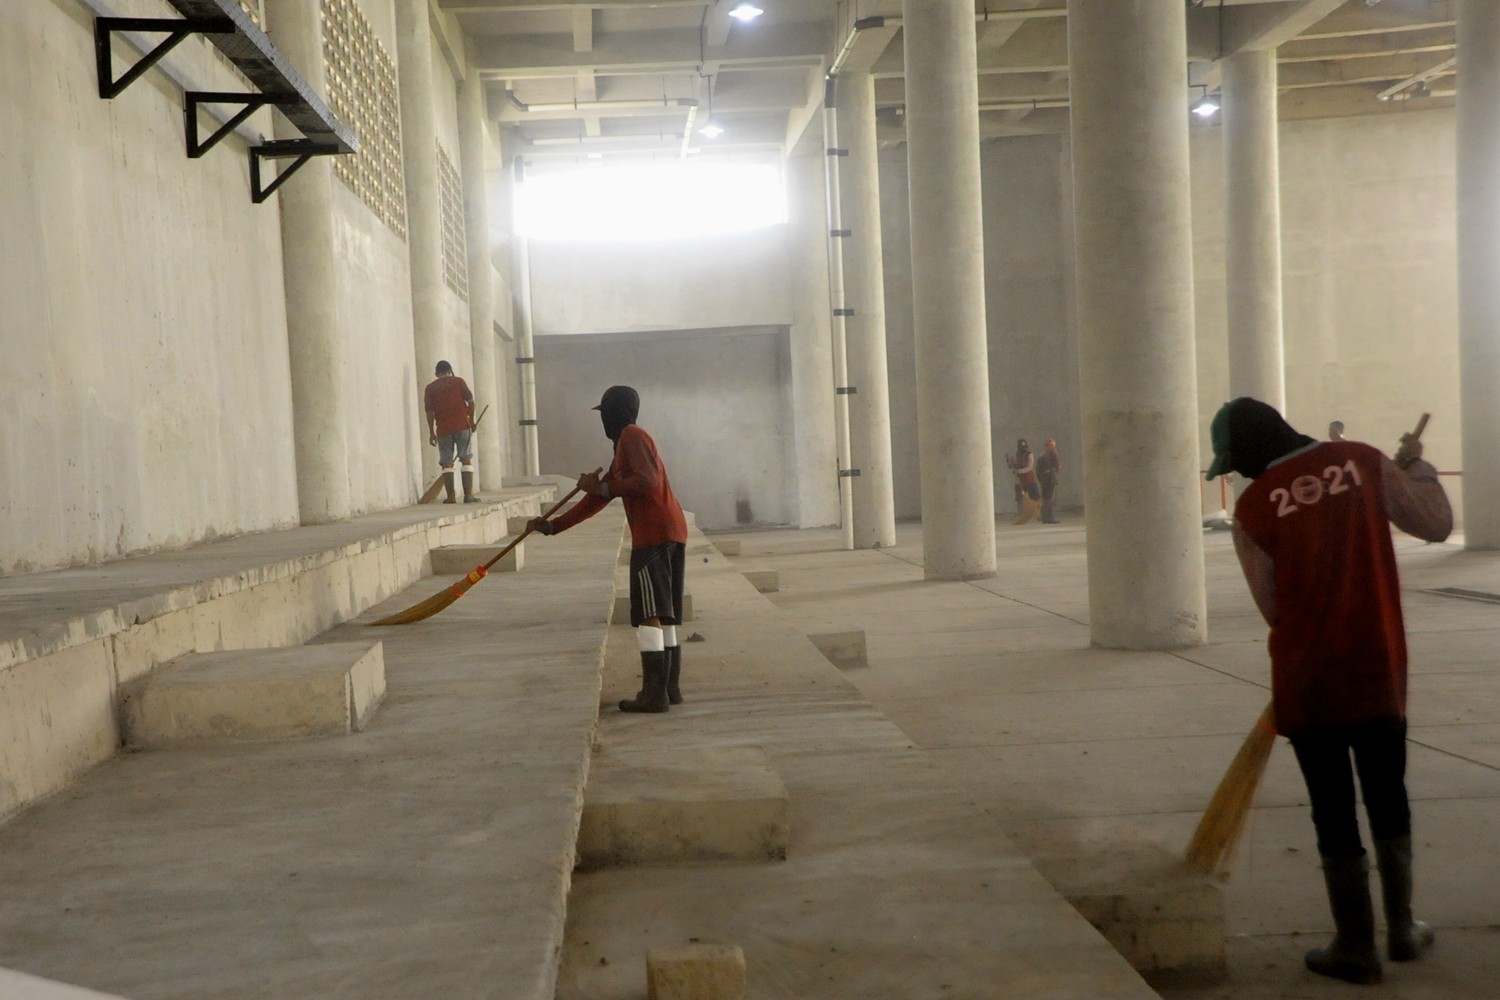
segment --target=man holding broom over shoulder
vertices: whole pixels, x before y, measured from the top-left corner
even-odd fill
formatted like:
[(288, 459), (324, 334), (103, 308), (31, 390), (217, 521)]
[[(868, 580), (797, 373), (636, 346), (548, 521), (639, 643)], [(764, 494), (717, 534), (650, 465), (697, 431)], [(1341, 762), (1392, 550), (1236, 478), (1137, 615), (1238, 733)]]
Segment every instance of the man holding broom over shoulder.
[(1357, 770), (1376, 851), (1391, 961), (1411, 961), (1435, 938), (1430, 927), (1412, 918), (1411, 817), (1405, 784), (1407, 655), (1391, 524), (1430, 543), (1445, 540), (1453, 527), (1451, 508), (1433, 467), (1421, 458), (1420, 432), (1404, 435), (1394, 461), (1366, 444), (1351, 441), (1319, 442), (1294, 430), (1272, 406), (1246, 396), (1223, 405), (1211, 424), (1214, 459), (1207, 478), (1233, 471), (1253, 481), (1235, 504), (1234, 543), (1252, 595), (1269, 626), (1275, 729), (1289, 738), (1307, 785), (1336, 936), (1328, 946), (1307, 952), (1306, 965), (1315, 973), (1356, 983), (1381, 981), (1366, 855), (1357, 822), (1354, 777)]
[(636, 424), (641, 399), (632, 387), (616, 385), (606, 390), (598, 406), (605, 434), (614, 444), (614, 458), (603, 478), (592, 472), (579, 477), (578, 486), (587, 496), (555, 520), (533, 519), (532, 528), (547, 536), (560, 533), (601, 511), (615, 496), (622, 499), (631, 534), (630, 585), (631, 625), (635, 627), (642, 665), (642, 687), (634, 699), (619, 701), (622, 712), (659, 713), (682, 701), (680, 689), (681, 650), (675, 630), (681, 623), (687, 532), (685, 515), (672, 491), (664, 465), (649, 434)]

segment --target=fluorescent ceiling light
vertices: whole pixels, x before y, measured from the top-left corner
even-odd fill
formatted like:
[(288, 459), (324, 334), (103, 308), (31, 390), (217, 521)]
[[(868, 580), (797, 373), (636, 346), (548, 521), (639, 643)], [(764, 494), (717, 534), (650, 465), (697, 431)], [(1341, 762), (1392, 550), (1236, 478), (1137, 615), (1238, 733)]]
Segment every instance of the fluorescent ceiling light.
[(743, 22), (748, 22), (764, 13), (764, 10), (749, 0), (742, 0), (735, 7), (728, 12), (729, 16), (733, 17)]
[(698, 130), (700, 134), (710, 139), (716, 138), (724, 133), (725, 129), (711, 119)]
[(1220, 109), (1219, 103), (1210, 96), (1206, 95), (1192, 105), (1191, 112), (1201, 118), (1206, 119), (1215, 115)]

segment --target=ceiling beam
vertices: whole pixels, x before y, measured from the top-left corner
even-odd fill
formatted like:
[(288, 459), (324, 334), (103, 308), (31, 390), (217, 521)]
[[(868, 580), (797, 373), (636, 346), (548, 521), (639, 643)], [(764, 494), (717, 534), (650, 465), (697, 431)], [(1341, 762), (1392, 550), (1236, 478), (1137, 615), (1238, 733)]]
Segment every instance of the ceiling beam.
[(574, 52), (571, 36), (544, 35), (478, 36), (474, 39), (474, 58), (482, 76), (494, 79), (535, 79), (574, 75), (581, 70), (591, 68), (599, 75), (692, 71), (713, 63), (729, 69), (738, 68), (821, 65), (824, 56), (819, 33), (809, 32), (805, 26), (791, 25), (765, 28), (736, 39), (734, 46), (704, 46), (698, 27), (683, 28), (596, 37), (591, 52)]
[(1293, 0), (1288, 2), (1245, 5), (1215, 11), (1210, 16), (1223, 16), (1222, 54), (1228, 55), (1243, 51), (1273, 49), (1285, 44), (1321, 22), (1344, 4), (1346, 0)]
[(665, 7), (705, 7), (710, 0), (436, 0), (444, 10), (453, 13), (506, 13), (575, 11), (584, 10), (640, 10)]

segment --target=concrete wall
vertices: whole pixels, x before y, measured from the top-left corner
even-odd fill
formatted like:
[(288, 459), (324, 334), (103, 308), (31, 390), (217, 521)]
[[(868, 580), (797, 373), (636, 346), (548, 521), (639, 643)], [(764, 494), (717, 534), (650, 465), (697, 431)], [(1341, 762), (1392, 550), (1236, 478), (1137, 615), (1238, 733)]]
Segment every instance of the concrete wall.
[(643, 399), (639, 422), (655, 439), (681, 504), (696, 515), (698, 527), (708, 530), (756, 524), (792, 524), (796, 520), (795, 429), (791, 405), (788, 332), (785, 327), (753, 328), (536, 338), (541, 469), (546, 473), (573, 475), (611, 462), (612, 448), (592, 407), (610, 383), (636, 386)]
[[(75, 0), (35, 0), (4, 5), (0, 25), (0, 127), (9, 151), (0, 158), (0, 227), (5, 236), (0, 284), (0, 494), (7, 504), (0, 522), (0, 574), (101, 560), (223, 535), (294, 524), (297, 511), (279, 218), (275, 203), (251, 204), (245, 141), (232, 136), (199, 160), (185, 157), (181, 92), (159, 69), (148, 73), (111, 102), (98, 97), (91, 14)], [(207, 42), (192, 37), (170, 55), (170, 64), (205, 90), (242, 89)], [(163, 3), (139, 0), (114, 4), (122, 15), (165, 16)], [(251, 127), (269, 132), (264, 114)]]

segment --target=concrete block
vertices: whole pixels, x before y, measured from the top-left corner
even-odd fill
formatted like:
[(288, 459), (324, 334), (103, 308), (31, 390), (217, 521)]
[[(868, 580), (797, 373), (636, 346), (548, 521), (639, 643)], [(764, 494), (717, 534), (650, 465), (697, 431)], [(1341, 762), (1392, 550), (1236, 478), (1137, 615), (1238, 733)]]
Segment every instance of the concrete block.
[(6, 969), (0, 969), (0, 998), (7, 1000), (122, 1000), (117, 996), (57, 982)]
[(578, 855), (581, 865), (589, 868), (657, 862), (784, 859), (790, 839), (786, 788), (760, 747), (669, 748), (606, 750), (592, 758), (579, 832)]
[(866, 636), (864, 629), (841, 632), (816, 634), (807, 636), (830, 663), (842, 669), (864, 668), (868, 666)]
[(294, 647), (187, 654), (121, 688), (121, 714), (126, 744), (137, 747), (155, 748), (241, 740), (277, 740), (346, 734), (363, 728), (385, 693), (382, 642), (323, 643)]
[(722, 555), (729, 557), (738, 557), (741, 553), (741, 541), (737, 539), (724, 539), (713, 543)]
[[(433, 576), (461, 576), (489, 562), (509, 543), (504, 539), (501, 543), (488, 545), (472, 544), (447, 545), (430, 550)], [(520, 542), (506, 556), (490, 568), (490, 572), (515, 572), (524, 568), (524, 558), (525, 542)]]
[(1219, 890), (1209, 877), (1189, 869), (1181, 859), (1153, 846), (1135, 845), (1128, 852), (1037, 861), (1038, 868), (1078, 912), (1086, 918), (1148, 983), (1156, 987), (1198, 985), (1220, 982), (1227, 976), (1223, 906)]
[(533, 516), (527, 515), (525, 516), (511, 516), (506, 519), (506, 525), (507, 537), (516, 537), (526, 530), (526, 529)]
[(745, 963), (742, 949), (736, 945), (689, 944), (679, 946), (648, 949), (647, 957), (647, 1000), (744, 1000), (746, 993)]
[[(616, 596), (610, 621), (613, 624), (630, 625), (630, 601), (628, 593)], [(693, 601), (691, 592), (685, 592), (683, 598), (682, 618), (683, 622), (694, 620)]]
[(760, 593), (774, 593), (779, 591), (779, 572), (772, 570), (768, 571), (763, 570), (759, 571), (747, 571), (742, 574)]

